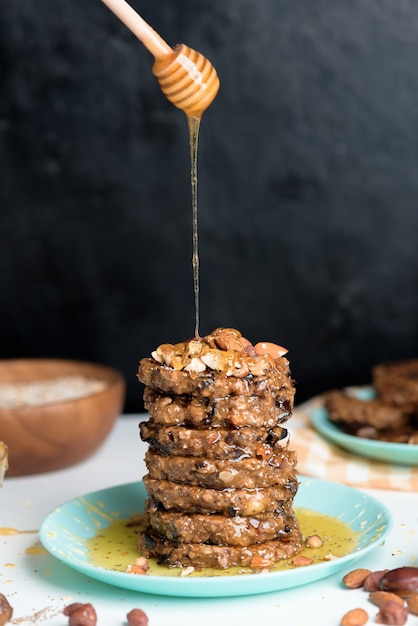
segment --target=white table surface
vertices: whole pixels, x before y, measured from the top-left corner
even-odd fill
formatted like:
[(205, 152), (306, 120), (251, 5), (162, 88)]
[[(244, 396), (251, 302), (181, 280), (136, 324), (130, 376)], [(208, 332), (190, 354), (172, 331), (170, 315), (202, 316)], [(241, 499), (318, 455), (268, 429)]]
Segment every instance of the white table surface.
[[(96, 454), (86, 461), (72, 468), (28, 477), (6, 477), (3, 488), (0, 492), (0, 526), (35, 532), (0, 536), (0, 592), (4, 594), (14, 608), (13, 624), (42, 624), (56, 626), (68, 624), (68, 619), (62, 615), (62, 608), (72, 602), (91, 602), (98, 612), (98, 626), (126, 624), (126, 613), (134, 607), (142, 608), (148, 614), (150, 626), (212, 626), (217, 623), (230, 626), (253, 626), (257, 624), (273, 624), (289, 626), (337, 626), (343, 614), (351, 608), (362, 607), (368, 611), (372, 625), (377, 609), (367, 601), (367, 594), (360, 590), (347, 590), (342, 587), (340, 574), (294, 589), (247, 597), (212, 599), (174, 598), (127, 591), (94, 581), (62, 564), (58, 568), (55, 557), (36, 549), (38, 539), (36, 530), (46, 515), (60, 504), (77, 496), (108, 487), (140, 480), (146, 471), (143, 459), (146, 446), (139, 439), (138, 424), (142, 416), (121, 416), (106, 442)], [(367, 490), (391, 510), (394, 520), (392, 532), (383, 546), (379, 546), (356, 565), (374, 570), (410, 565), (418, 566), (418, 494)], [(409, 616), (408, 626), (418, 626), (418, 617)], [(51, 575), (51, 569), (60, 574)]]

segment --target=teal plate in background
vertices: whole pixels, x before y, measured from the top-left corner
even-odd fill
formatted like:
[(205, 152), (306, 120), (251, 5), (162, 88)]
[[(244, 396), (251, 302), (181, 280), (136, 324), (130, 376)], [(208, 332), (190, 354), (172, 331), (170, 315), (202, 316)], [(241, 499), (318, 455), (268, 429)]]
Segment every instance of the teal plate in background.
[[(418, 466), (418, 445), (376, 441), (378, 440), (367, 439), (344, 433), (339, 426), (329, 420), (328, 413), (324, 407), (321, 406), (311, 411), (310, 416), (311, 422), (314, 428), (324, 437), (346, 450), (359, 456), (388, 463), (407, 466)], [(356, 396), (366, 400), (372, 397), (372, 390), (366, 388), (353, 392)]]
[(43, 522), (40, 529), (40, 539), (44, 547), (55, 557), (72, 568), (91, 578), (114, 586), (136, 591), (161, 595), (184, 597), (225, 597), (258, 594), (291, 588), (322, 579), (340, 570), (349, 568), (353, 562), (365, 557), (368, 553), (383, 543), (391, 528), (392, 520), (390, 512), (376, 499), (354, 488), (320, 479), (302, 477), (300, 487), (295, 500), (295, 507), (311, 510), (345, 521), (359, 536), (357, 545), (353, 544), (351, 552), (339, 558), (303, 567), (278, 571), (239, 575), (190, 577), (184, 576), (135, 575), (100, 567), (89, 561), (89, 552), (84, 540), (96, 535), (100, 529), (106, 527), (116, 519), (126, 519), (142, 511), (147, 496), (143, 483), (131, 483), (94, 492), (67, 502), (50, 513)]

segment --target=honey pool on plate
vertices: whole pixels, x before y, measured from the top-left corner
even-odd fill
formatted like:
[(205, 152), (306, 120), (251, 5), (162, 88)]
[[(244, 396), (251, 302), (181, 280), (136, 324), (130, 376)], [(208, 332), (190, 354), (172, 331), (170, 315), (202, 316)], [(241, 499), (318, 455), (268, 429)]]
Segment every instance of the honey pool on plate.
[[(181, 569), (152, 566), (145, 575), (125, 573), (127, 566), (133, 564), (139, 555), (136, 549), (139, 526), (126, 527), (127, 521), (144, 510), (147, 494), (143, 482), (130, 483), (96, 491), (76, 498), (63, 504), (50, 513), (41, 524), (39, 536), (44, 547), (61, 562), (88, 577), (107, 584), (139, 592), (178, 597), (225, 597), (250, 595), (292, 588), (319, 580), (344, 569), (353, 568), (353, 564), (383, 544), (391, 529), (392, 519), (390, 512), (380, 501), (365, 493), (347, 486), (320, 479), (299, 476), (300, 486), (296, 496), (295, 509), (300, 520), (304, 536), (319, 534), (325, 542), (322, 550), (307, 549), (303, 552), (315, 561), (311, 566), (293, 567), (290, 560), (280, 563), (272, 570), (261, 570), (254, 575), (233, 575), (253, 572), (239, 568), (228, 570), (203, 570), (184, 577)], [(329, 552), (339, 557), (331, 560), (323, 560)], [(57, 564), (57, 577), (61, 570)]]
[[(133, 564), (140, 555), (135, 547), (138, 539), (138, 525), (132, 525), (131, 518), (113, 521), (108, 527), (99, 530), (96, 535), (83, 541), (88, 553), (88, 560), (92, 565), (116, 571), (125, 572), (129, 564)], [(302, 532), (305, 538), (311, 535), (319, 535), (323, 542), (322, 548), (306, 548), (296, 556), (304, 555), (313, 560), (313, 564), (324, 562), (330, 554), (334, 557), (342, 557), (354, 551), (359, 539), (359, 533), (355, 532), (348, 524), (336, 518), (309, 510), (295, 508), (295, 512), (301, 526)], [(233, 567), (226, 570), (203, 568), (187, 575), (193, 577), (198, 577), (254, 574), (255, 571), (247, 567)], [(180, 568), (171, 568), (158, 565), (156, 559), (149, 559), (149, 569), (146, 575), (163, 576), (181, 576), (184, 569)], [(270, 571), (277, 571), (291, 569), (295, 567), (292, 562), (294, 558), (289, 558), (278, 562)]]

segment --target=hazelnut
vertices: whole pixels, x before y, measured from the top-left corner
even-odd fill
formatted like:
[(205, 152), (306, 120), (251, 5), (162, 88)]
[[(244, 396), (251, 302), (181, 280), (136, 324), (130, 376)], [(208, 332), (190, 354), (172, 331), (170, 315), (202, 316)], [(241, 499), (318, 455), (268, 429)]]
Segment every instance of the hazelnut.
[(66, 606), (63, 610), (63, 614), (66, 616), (70, 616), (74, 611), (83, 606), (83, 605), (84, 604), (76, 602)]
[(97, 620), (97, 615), (95, 610), (93, 606), (89, 603), (82, 604), (80, 603), (74, 603), (64, 608), (64, 614), (69, 616), (69, 626), (96, 626)]
[(13, 613), (13, 609), (9, 603), (6, 597), (0, 592), (0, 626), (4, 626), (8, 622), (11, 620)]
[(375, 618), (376, 623), (394, 626), (403, 626), (407, 622), (408, 614), (408, 610), (405, 606), (401, 606), (398, 602), (395, 602), (390, 600), (382, 605), (380, 609)]
[(135, 608), (130, 611), (127, 615), (128, 626), (148, 626), (149, 621), (147, 616), (145, 612), (141, 609)]

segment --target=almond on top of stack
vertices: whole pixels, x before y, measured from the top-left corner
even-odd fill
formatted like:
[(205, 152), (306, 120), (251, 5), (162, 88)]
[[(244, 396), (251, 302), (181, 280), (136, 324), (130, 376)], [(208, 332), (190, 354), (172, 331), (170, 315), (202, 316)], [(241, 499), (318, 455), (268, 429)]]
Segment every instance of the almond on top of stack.
[(139, 364), (138, 379), (146, 385), (144, 402), (151, 419), (140, 424), (140, 437), (150, 445), (145, 457), (148, 473), (143, 479), (149, 496), (145, 508), (145, 529), (140, 535), (138, 547), (142, 555), (157, 558), (159, 562), (170, 566), (225, 569), (234, 566), (266, 568), (301, 551), (303, 544), (300, 528), (292, 508), (298, 485), (296, 474), (296, 454), (288, 448), (288, 432), (282, 425), (292, 414), (295, 389), (291, 378), (285, 348), (264, 341), (253, 345), (235, 329), (219, 328), (206, 337), (193, 339), (177, 344), (164, 344)]

